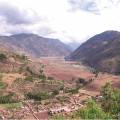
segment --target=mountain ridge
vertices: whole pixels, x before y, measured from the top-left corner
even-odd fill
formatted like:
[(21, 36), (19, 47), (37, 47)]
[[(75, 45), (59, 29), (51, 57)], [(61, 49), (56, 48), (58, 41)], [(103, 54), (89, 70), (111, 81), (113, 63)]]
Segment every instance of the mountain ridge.
[(46, 38), (40, 36), (35, 34), (29, 33), (20, 33), (22, 34), (17, 34), (9, 36), (0, 36), (0, 43), (4, 44), (5, 46), (10, 47), (11, 50), (13, 51), (26, 53), (32, 55), (36, 57), (45, 56), (64, 56), (68, 55), (71, 51), (70, 47), (63, 43), (59, 40), (58, 39)]
[(82, 61), (83, 63), (88, 65), (98, 70), (105, 72), (115, 73), (118, 74), (120, 70), (120, 32), (116, 31), (105, 31), (105, 32), (98, 34), (89, 39), (84, 43), (77, 49), (67, 57), (67, 59), (74, 60)]

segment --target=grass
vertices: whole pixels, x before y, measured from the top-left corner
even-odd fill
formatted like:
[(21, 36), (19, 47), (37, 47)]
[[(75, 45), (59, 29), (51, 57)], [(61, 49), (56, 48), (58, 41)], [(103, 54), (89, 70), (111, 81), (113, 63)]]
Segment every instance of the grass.
[(33, 82), (33, 76), (28, 76), (24, 79), (27, 81)]
[(65, 93), (69, 93), (74, 94), (78, 93), (78, 90), (80, 89), (76, 88), (66, 88), (65, 91)]
[(65, 117), (61, 115), (55, 115), (53, 116), (52, 116), (48, 119), (53, 120), (65, 120)]
[(0, 89), (5, 89), (7, 86), (7, 84), (1, 81), (0, 82)]
[(8, 109), (16, 109), (22, 107), (22, 103), (20, 102), (18, 103), (10, 103), (4, 104), (0, 104), (0, 106), (5, 108)]

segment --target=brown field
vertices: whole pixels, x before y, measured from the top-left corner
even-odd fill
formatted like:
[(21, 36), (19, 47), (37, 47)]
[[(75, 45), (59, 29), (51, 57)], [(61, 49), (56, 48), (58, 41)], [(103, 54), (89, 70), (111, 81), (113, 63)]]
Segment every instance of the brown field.
[(97, 78), (97, 79), (87, 86), (86, 87), (87, 90), (94, 91), (100, 91), (100, 89), (106, 84), (104, 83), (110, 82), (112, 83), (110, 84), (114, 85), (112, 86), (120, 89), (120, 76), (110, 75), (112, 74), (106, 74), (108, 73), (104, 74), (100, 73), (98, 77)]
[[(80, 66), (77, 62), (67, 61), (66, 61), (62, 58), (41, 58), (41, 62), (45, 65), (45, 74), (46, 72), (47, 76), (51, 76), (55, 78), (56, 79), (66, 81), (64, 82), (71, 84), (72, 86), (75, 82), (74, 81), (78, 78), (86, 78), (84, 79), (88, 80), (94, 77), (94, 74), (86, 67), (80, 64)], [(100, 91), (101, 87), (105, 85), (106, 83), (107, 82), (111, 82), (114, 87), (120, 88), (120, 76), (116, 76), (111, 74), (104, 73), (103, 75), (103, 73), (99, 73), (98, 77), (90, 84), (85, 87), (85, 89), (92, 92), (93, 91), (95, 92)]]
[(60, 58), (41, 58), (41, 62), (45, 65), (45, 72), (47, 76), (49, 76), (53, 77), (58, 80), (62, 80), (71, 84), (74, 83), (72, 82), (78, 78), (86, 78), (84, 79), (88, 80), (94, 76), (95, 75), (88, 70), (87, 69), (85, 66), (80, 65), (79, 66), (77, 62), (67, 61), (66, 61), (62, 58), (58, 59)]

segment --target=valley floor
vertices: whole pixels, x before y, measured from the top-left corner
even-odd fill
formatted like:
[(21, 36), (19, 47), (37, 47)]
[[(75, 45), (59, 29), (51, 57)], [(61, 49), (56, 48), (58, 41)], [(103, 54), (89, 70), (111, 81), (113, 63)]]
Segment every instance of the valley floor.
[[(76, 87), (76, 81), (80, 78), (81, 78), (88, 82), (92, 80), (90, 83), (83, 86), (79, 89), (77, 93), (74, 93), (64, 92), (64, 90), (60, 90), (58, 94), (53, 98), (43, 100), (39, 103), (40, 102), (36, 103), (35, 104), (33, 100), (26, 100), (22, 99), (22, 95), (20, 94), (22, 100), (18, 103), (11, 105), (15, 106), (15, 108), (11, 110), (12, 107), (6, 104), (1, 104), (0, 107), (0, 113), (1, 117), (6, 119), (14, 117), (14, 118), (19, 119), (48, 119), (50, 113), (51, 115), (60, 114), (61, 114), (65, 116), (69, 116), (72, 112), (82, 107), (84, 107), (84, 102), (88, 99), (94, 97), (99, 96), (101, 88), (107, 83), (105, 82), (111, 82), (113, 86), (113, 87), (120, 88), (120, 76), (117, 76), (105, 73), (101, 73), (101, 72), (96, 76), (90, 68), (83, 65), (77, 62), (71, 61), (65, 61), (64, 58), (46, 57), (42, 57), (44, 58), (34, 59), (30, 59), (31, 63), (34, 63), (34, 65), (37, 69), (38, 64), (43, 64), (44, 66), (44, 74), (48, 77), (54, 78), (57, 81), (64, 83), (64, 87), (66, 88), (70, 88), (72, 89)], [(19, 92), (16, 88), (12, 88), (12, 82), (13, 84), (17, 77), (18, 78), (24, 79), (27, 75), (20, 73), (3, 73), (3, 81), (8, 85), (6, 91), (12, 92), (10, 91), (15, 90), (14, 92)]]

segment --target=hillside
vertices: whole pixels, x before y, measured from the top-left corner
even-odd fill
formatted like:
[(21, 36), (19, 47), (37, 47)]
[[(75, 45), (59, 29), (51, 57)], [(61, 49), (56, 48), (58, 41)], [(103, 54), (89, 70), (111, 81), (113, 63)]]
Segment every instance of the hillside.
[(64, 56), (68, 55), (71, 51), (71, 49), (67, 45), (56, 39), (44, 38), (34, 34), (16, 34), (18, 35), (6, 36), (0, 36), (0, 43), (3, 47), (3, 45), (8, 48), (10, 49), (8, 50), (24, 53), (28, 53), (26, 54), (32, 55), (36, 57), (45, 56)]
[(74, 60), (80, 60), (84, 63), (88, 65), (97, 69), (98, 70), (111, 73), (116, 73), (116, 74), (120, 73), (120, 32), (114, 31), (107, 31), (100, 34), (96, 35), (93, 37), (87, 40), (88, 41), (84, 43), (76, 50), (69, 56), (68, 55), (67, 59)]

